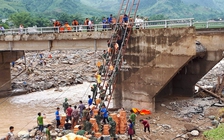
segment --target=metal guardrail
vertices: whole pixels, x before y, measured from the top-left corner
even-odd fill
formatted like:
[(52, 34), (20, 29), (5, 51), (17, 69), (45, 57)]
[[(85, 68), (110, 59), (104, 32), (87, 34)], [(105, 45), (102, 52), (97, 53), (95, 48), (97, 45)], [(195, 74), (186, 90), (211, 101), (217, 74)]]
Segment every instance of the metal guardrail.
[[(30, 27), (22, 29), (17, 28), (11, 29), (5, 29), (3, 33), (3, 31), (0, 31), (0, 35), (6, 35), (25, 34), (35, 34), (52, 33), (71, 32), (77, 32), (100, 31), (104, 31), (111, 30), (111, 25), (107, 24), (92, 24), (90, 28), (89, 27), (88, 25), (84, 25), (72, 26), (71, 25), (69, 30), (64, 27), (64, 30), (60, 30), (60, 28), (58, 27)], [(194, 18), (186, 18), (182, 19), (177, 19), (161, 20), (149, 21), (135, 22), (133, 28), (136, 29), (136, 25), (139, 25), (139, 28), (143, 29), (154, 28), (167, 28), (184, 27), (195, 26), (195, 28), (224, 28), (224, 21), (217, 21), (197, 22), (193, 22)]]

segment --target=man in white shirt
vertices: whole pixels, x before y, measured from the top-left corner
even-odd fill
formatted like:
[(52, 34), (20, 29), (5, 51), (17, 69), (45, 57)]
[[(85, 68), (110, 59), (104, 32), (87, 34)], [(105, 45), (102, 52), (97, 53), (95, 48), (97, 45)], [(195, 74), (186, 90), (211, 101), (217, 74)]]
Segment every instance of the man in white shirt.
[(13, 135), (14, 128), (15, 127), (11, 126), (9, 128), (10, 131), (8, 133), (6, 137), (6, 140), (15, 140), (14, 133)]
[(3, 26), (0, 26), (0, 30), (4, 35), (5, 30)]
[(140, 17), (139, 19), (139, 15), (138, 14), (135, 20), (136, 29), (139, 29), (143, 23), (144, 22)]

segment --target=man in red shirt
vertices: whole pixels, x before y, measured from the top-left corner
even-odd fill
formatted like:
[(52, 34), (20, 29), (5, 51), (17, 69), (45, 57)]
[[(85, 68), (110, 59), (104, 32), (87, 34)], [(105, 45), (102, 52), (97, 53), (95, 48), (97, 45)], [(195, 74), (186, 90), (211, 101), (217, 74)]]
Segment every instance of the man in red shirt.
[(142, 123), (144, 126), (144, 131), (145, 133), (147, 128), (149, 133), (150, 133), (150, 126), (147, 120), (141, 119), (139, 120), (141, 124)]
[(67, 120), (71, 120), (69, 121), (73, 120), (71, 118), (71, 114), (73, 110), (72, 109), (70, 104), (69, 106), (66, 110)]

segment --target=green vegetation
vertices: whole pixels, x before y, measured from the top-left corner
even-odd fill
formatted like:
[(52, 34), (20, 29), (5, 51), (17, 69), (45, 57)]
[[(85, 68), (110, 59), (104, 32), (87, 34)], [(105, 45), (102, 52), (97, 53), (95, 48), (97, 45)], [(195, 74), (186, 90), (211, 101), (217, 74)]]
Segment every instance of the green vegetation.
[(11, 15), (10, 15), (9, 19), (13, 24), (11, 25), (18, 28), (21, 23), (24, 27), (30, 27), (36, 25), (40, 27), (43, 27), (52, 25), (50, 21), (50, 20), (47, 19), (43, 17), (39, 17), (37, 16), (35, 17), (30, 14), (30, 13), (25, 12), (21, 12), (19, 13), (15, 13)]
[[(63, 22), (67, 20), (70, 24), (73, 19), (77, 19), (82, 25), (86, 16), (95, 22), (93, 23), (100, 23), (103, 16), (108, 17), (112, 13), (115, 17), (119, 9), (121, 1), (119, 0), (94, 0), (94, 2), (91, 0), (40, 0), (0, 0), (0, 18), (10, 18), (13, 22), (16, 27), (19, 24), (24, 24), (26, 28), (26, 26), (36, 25), (39, 26), (47, 26), (52, 25), (50, 19), (57, 19)], [(224, 5), (223, 0), (159, 0), (141, 0), (137, 14), (145, 19), (154, 20), (170, 19), (181, 18), (195, 18), (195, 21), (203, 21), (211, 19), (224, 19)], [(16, 18), (18, 15), (20, 18)]]
[(203, 134), (207, 139), (212, 140), (223, 140), (224, 138), (224, 132), (223, 134), (224, 130), (224, 124), (220, 124), (222, 125), (218, 125), (220, 126), (217, 128), (205, 131)]

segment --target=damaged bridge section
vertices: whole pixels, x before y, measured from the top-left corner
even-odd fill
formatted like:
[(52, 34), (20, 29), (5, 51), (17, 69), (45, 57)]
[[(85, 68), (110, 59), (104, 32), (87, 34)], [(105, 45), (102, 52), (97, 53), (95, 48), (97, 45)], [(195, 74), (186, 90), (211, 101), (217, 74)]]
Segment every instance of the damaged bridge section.
[[(224, 47), (221, 39), (224, 35), (224, 33), (220, 32), (215, 34), (196, 31), (192, 26), (188, 28), (174, 28), (156, 29), (138, 30), (134, 30), (131, 36), (128, 48), (124, 56), (124, 61), (126, 61), (129, 69), (121, 72), (119, 74), (114, 96), (114, 105), (117, 107), (122, 107), (129, 108), (133, 106), (142, 109), (149, 109), (154, 111), (156, 99), (171, 95), (180, 96), (192, 96), (194, 92), (194, 86), (198, 80), (199, 80), (216, 64), (224, 57), (222, 55)], [(221, 45), (217, 45), (218, 42)]]

